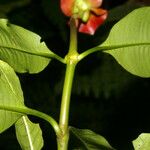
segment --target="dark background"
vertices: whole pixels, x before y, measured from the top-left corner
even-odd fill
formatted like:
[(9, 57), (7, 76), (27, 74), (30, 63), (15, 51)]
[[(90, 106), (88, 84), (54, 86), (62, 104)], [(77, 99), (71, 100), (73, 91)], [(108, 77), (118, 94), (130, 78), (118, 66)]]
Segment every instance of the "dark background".
[[(125, 71), (112, 57), (107, 54), (99, 53), (94, 53), (83, 60), (78, 64), (75, 75), (70, 110), (70, 125), (79, 128), (85, 128), (90, 129), (99, 134), (103, 135), (111, 144), (115, 148), (119, 150), (133, 150), (132, 143), (131, 143), (141, 132), (150, 132), (150, 120), (149, 116), (150, 96), (150, 78), (145, 79), (135, 76)], [(8, 18), (11, 23), (21, 26), (40, 35), (50, 49), (56, 53), (63, 57), (66, 55), (68, 49), (69, 29), (66, 23), (68, 19), (61, 12), (59, 6), (59, 0), (0, 0), (0, 14), (1, 18)], [(58, 121), (59, 117), (60, 102), (65, 70), (65, 66), (56, 60), (52, 60), (48, 67), (39, 74), (18, 74), (24, 92), (25, 104), (30, 107), (39, 110), (51, 115)], [(125, 4), (126, 0), (104, 0), (103, 7), (104, 8), (109, 10), (109, 17), (105, 24), (101, 27), (98, 30), (94, 36), (90, 36), (82, 34), (79, 34), (79, 52), (83, 52), (87, 49), (99, 44), (105, 40), (112, 26), (124, 16), (137, 7), (148, 5), (149, 1), (140, 1), (134, 0), (134, 3), (129, 5), (132, 7), (127, 7)], [(30, 116), (30, 119), (34, 122), (40, 123), (43, 132), (44, 144), (43, 150), (56, 149), (55, 133), (49, 125), (48, 123), (40, 119)], [(0, 149), (11, 150), (17, 150), (21, 149), (16, 139), (14, 127), (12, 127), (0, 135)], [(70, 142), (70, 149), (77, 146), (76, 143)], [(71, 135), (71, 139), (76, 140)], [(117, 8), (121, 5), (121, 9)]]

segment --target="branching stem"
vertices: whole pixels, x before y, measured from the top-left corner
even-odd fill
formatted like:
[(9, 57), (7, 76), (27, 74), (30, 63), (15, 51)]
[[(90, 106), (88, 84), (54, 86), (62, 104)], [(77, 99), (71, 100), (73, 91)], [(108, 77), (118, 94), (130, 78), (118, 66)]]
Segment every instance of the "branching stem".
[(58, 146), (58, 150), (67, 150), (68, 148), (69, 133), (68, 128), (69, 116), (70, 98), (71, 96), (72, 86), (74, 75), (76, 65), (78, 61), (77, 43), (77, 33), (76, 29), (75, 20), (72, 18), (70, 22), (70, 44), (69, 51), (65, 58), (67, 66), (66, 67), (65, 79), (63, 89), (61, 104), (60, 115), (59, 126), (62, 131), (62, 137), (58, 138), (57, 140)]
[(53, 128), (55, 132), (58, 137), (62, 135), (60, 134), (62, 134), (59, 126), (57, 122), (50, 116), (42, 112), (29, 108), (24, 106), (25, 107), (17, 107), (5, 106), (1, 106), (0, 104), (0, 109), (3, 110), (5, 110), (18, 113), (21, 115), (31, 115), (41, 118), (50, 123)]

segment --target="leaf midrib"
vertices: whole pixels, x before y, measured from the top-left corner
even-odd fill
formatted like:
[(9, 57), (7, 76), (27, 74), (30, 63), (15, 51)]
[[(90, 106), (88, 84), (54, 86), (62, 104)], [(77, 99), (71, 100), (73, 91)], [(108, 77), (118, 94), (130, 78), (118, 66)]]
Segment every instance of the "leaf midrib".
[[(126, 44), (122, 44), (118, 45), (120, 44), (116, 45), (109, 45), (111, 46), (103, 45), (105, 46), (101, 45), (97, 47), (102, 48), (99, 50), (105, 50), (103, 51), (108, 50), (110, 50), (123, 48), (130, 47), (139, 46), (150, 45), (150, 43), (136, 43), (132, 44), (134, 43), (130, 44), (132, 43), (128, 43)], [(105, 43), (104, 42), (104, 44), (105, 44)]]
[(31, 52), (25, 50), (13, 47), (3, 46), (0, 45), (0, 48), (8, 49), (12, 49), (19, 52), (28, 54), (38, 56), (48, 58), (50, 58), (54, 55), (51, 51), (51, 54), (47, 53), (37, 52), (39, 51), (33, 52), (29, 51)]
[(117, 49), (131, 47), (140, 46), (149, 45), (150, 47), (150, 42), (148, 43), (136, 43), (132, 44), (134, 43), (130, 44), (132, 43), (124, 44), (122, 44), (118, 45), (120, 44), (116, 45), (118, 44), (114, 45), (110, 45), (108, 46), (107, 44), (103, 43), (100, 45), (87, 50), (82, 53), (78, 56), (78, 59), (81, 60), (90, 54), (94, 53), (95, 52), (102, 51), (106, 52), (105, 51)]
[(89, 150), (87, 146), (86, 142), (84, 142), (84, 140), (78, 135), (79, 134), (73, 131), (75, 129), (71, 129), (71, 130), (74, 134), (83, 144), (85, 146), (87, 150)]
[(34, 150), (33, 145), (32, 139), (30, 133), (31, 135), (30, 130), (29, 128), (31, 127), (28, 127), (28, 126), (25, 116), (22, 117), (24, 123), (27, 134), (27, 135), (29, 142), (29, 143), (31, 150)]
[(7, 76), (1, 67), (0, 68), (0, 69), (2, 73), (4, 76), (4, 77), (6, 80), (9, 86), (11, 91), (13, 92), (15, 96), (17, 95), (13, 88), (13, 87), (10, 82), (8, 78), (7, 77)]

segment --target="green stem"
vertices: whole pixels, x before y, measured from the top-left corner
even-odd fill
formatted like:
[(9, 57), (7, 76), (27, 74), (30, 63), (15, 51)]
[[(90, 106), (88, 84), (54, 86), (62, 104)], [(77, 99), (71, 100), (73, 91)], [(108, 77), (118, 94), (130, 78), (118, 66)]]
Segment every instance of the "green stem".
[(73, 78), (74, 76), (75, 64), (67, 64), (65, 79), (64, 84), (62, 99), (61, 108), (60, 115), (60, 119), (59, 124), (61, 128), (62, 128), (64, 133), (67, 131), (68, 125), (69, 111), (70, 101), (72, 86)]
[(78, 61), (77, 44), (77, 33), (75, 24), (75, 20), (73, 19), (71, 19), (70, 24), (70, 44), (69, 51), (65, 58), (67, 65), (66, 69), (64, 85), (63, 90), (61, 104), (60, 114), (59, 127), (61, 128), (62, 132), (62, 137), (58, 137), (57, 141), (58, 145), (58, 150), (67, 150), (68, 148), (69, 133), (68, 128), (69, 116), (70, 98), (71, 96), (72, 86), (74, 75), (76, 65)]
[(106, 52), (110, 50), (124, 48), (128, 47), (132, 47), (142, 45), (150, 45), (149, 43), (136, 43), (132, 44), (128, 43), (129, 44), (116, 45), (102, 46), (97, 46), (87, 50), (82, 53), (78, 56), (78, 61), (80, 61), (89, 55), (95, 52), (97, 52), (101, 51)]
[(104, 49), (100, 48), (102, 47), (96, 47), (89, 49), (82, 53), (78, 56), (79, 61), (80, 61), (89, 55), (95, 52), (97, 52)]
[(0, 106), (0, 110), (1, 109), (14, 112), (19, 113), (22, 115), (32, 115), (43, 119), (50, 123), (54, 130), (57, 136), (57, 137), (61, 136), (62, 132), (61, 134), (61, 130), (57, 122), (50, 116), (42, 112), (26, 107), (20, 107), (22, 108), (17, 107), (5, 106)]
[(61, 150), (67, 150), (69, 137), (68, 125), (69, 115), (70, 99), (71, 95), (72, 85), (74, 74), (75, 68), (75, 64), (70, 63), (72, 64), (67, 64), (65, 79), (64, 84), (62, 99), (61, 106), (60, 115), (59, 126), (61, 129), (63, 134), (61, 138), (58, 138), (58, 148)]
[[(63, 58), (56, 54), (52, 52), (50, 53), (41, 52), (31, 51), (24, 51), (19, 49), (11, 48), (12, 49), (15, 51), (17, 51), (27, 54), (35, 56), (38, 56), (51, 59), (55, 58), (57, 60), (65, 64), (66, 63), (64, 58)], [(8, 49), (10, 48), (8, 47), (7, 47)]]
[(55, 54), (54, 57), (54, 58), (64, 64), (67, 63), (64, 61), (66, 60), (60, 57), (60, 56)]
[(78, 54), (77, 53), (77, 34), (76, 23), (74, 18), (71, 18), (70, 23), (70, 43), (68, 55)]
[(34, 55), (41, 56), (46, 58), (53, 59), (53, 58), (59, 61), (60, 61), (60, 62), (65, 64), (65, 62), (66, 64), (65, 59), (54, 53), (51, 54), (47, 53), (49, 54), (45, 53), (41, 53), (43, 52), (37, 53), (39, 52), (33, 53), (35, 52), (26, 52), (32, 55)]

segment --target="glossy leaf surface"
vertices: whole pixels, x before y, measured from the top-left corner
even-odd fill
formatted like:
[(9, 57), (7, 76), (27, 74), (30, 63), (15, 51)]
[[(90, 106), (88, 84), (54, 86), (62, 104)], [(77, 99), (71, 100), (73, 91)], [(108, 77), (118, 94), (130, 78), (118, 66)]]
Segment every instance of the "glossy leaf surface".
[(17, 138), (20, 145), (23, 150), (41, 150), (43, 146), (43, 143), (42, 132), (39, 125), (31, 122), (28, 118), (27, 116), (24, 116), (22, 117), (17, 121), (15, 125)]
[(54, 55), (47, 47), (45, 43), (40, 41), (42, 39), (38, 35), (21, 27), (14, 25), (10, 24), (6, 19), (0, 19), (0, 59), (6, 62), (13, 67), (15, 71), (22, 73), (27, 72), (32, 73), (36, 73), (42, 71), (48, 64), (50, 60), (50, 57), (53, 57)]
[(106, 140), (105, 138), (100, 135), (97, 134), (90, 130), (86, 129), (79, 129), (72, 127), (70, 127), (70, 132), (71, 132), (79, 139), (81, 143), (81, 147), (77, 147), (81, 150), (114, 150)]
[(112, 29), (108, 37), (104, 43), (100, 46), (104, 46), (104, 50), (106, 45), (107, 51), (104, 51), (110, 54), (116, 59), (118, 63), (131, 73), (142, 77), (150, 77), (150, 7), (142, 7), (144, 8), (137, 9), (132, 12), (128, 15), (119, 21)]
[[(16, 75), (13, 69), (6, 63), (2, 61), (0, 61), (0, 106), (7, 106), (16, 107), (20, 107), (24, 105), (23, 102), (23, 96), (21, 88), (18, 77)], [(21, 116), (22, 115), (13, 112), (2, 110), (0, 108), (0, 133), (4, 131), (16, 122)]]
[(135, 150), (148, 150), (150, 147), (150, 134), (148, 133), (144, 133), (140, 134), (138, 138), (133, 141), (133, 145)]

